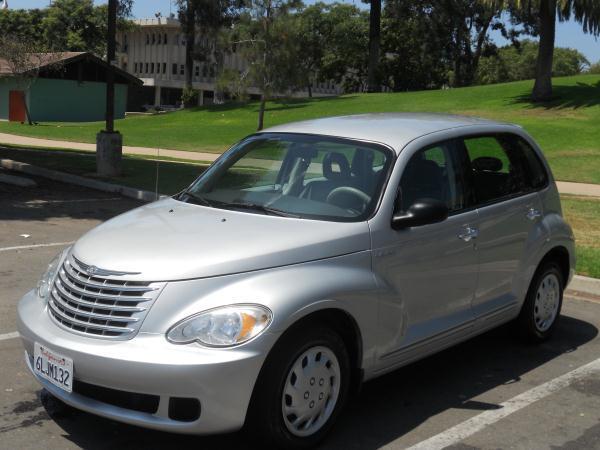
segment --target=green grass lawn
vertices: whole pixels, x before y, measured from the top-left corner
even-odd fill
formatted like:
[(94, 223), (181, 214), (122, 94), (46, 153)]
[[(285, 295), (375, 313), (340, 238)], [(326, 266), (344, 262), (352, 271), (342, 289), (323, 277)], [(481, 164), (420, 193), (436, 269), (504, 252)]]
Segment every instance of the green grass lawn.
[[(271, 102), (267, 105), (266, 126), (318, 117), (371, 112), (418, 111), (454, 113), (478, 116), (521, 124), (542, 146), (558, 180), (600, 183), (600, 75), (582, 75), (554, 79), (556, 100), (546, 104), (532, 104), (528, 99), (532, 86), (531, 81), (445, 90), (378, 94), (358, 94), (322, 99), (301, 99)], [(118, 121), (116, 126), (124, 134), (124, 144), (129, 145), (197, 151), (220, 152), (244, 136), (253, 132), (256, 126), (258, 103), (213, 106), (151, 116), (134, 116)], [(0, 132), (5, 132), (54, 139), (95, 143), (95, 133), (103, 127), (103, 123), (45, 123), (35, 126), (0, 121)]]
[[(575, 231), (577, 250), (577, 270), (579, 274), (600, 278), (600, 200), (590, 198), (570, 196), (562, 196), (563, 213)], [(74, 151), (28, 150), (0, 147), (0, 159), (4, 158), (13, 159), (39, 166), (81, 175), (91, 176), (95, 170), (95, 154)], [(174, 194), (186, 187), (208, 166), (182, 160), (160, 161), (159, 192), (166, 194)], [(125, 155), (123, 162), (123, 177), (104, 179), (107, 181), (151, 191), (155, 190), (156, 161)]]
[(582, 275), (600, 278), (600, 200), (582, 197), (566, 196), (562, 196), (561, 201), (564, 215), (574, 230), (576, 240), (577, 252), (577, 272)]

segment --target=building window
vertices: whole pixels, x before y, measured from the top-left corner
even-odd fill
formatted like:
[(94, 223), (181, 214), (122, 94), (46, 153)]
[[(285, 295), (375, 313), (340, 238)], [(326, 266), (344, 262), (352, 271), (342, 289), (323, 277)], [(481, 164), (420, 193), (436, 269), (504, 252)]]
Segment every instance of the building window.
[(215, 70), (214, 66), (211, 65), (210, 70), (210, 78), (214, 78), (215, 76)]
[(137, 73), (138, 65), (136, 61), (134, 64), (134, 73)]
[(158, 42), (157, 42), (159, 46), (162, 42), (161, 43), (162, 35), (160, 32), (158, 35)]
[(180, 75), (184, 75), (185, 73), (185, 65), (181, 64), (183, 65), (180, 65)]
[(178, 64), (174, 63), (172, 65), (172, 73), (173, 75), (177, 75), (177, 65)]
[(200, 73), (200, 68), (197, 64), (195, 67), (195, 77), (198, 77)]
[(153, 32), (152, 37), (152, 44), (155, 44), (156, 42), (156, 36)]
[(122, 70), (127, 71), (127, 62), (123, 62), (122, 65)]
[(165, 63), (163, 63), (162, 68), (162, 73), (165, 74), (166, 74), (167, 70), (167, 64)]
[(164, 33), (163, 42), (163, 43), (165, 46), (168, 42), (167, 33)]
[(156, 73), (159, 74), (160, 74), (160, 63), (156, 63)]
[(202, 70), (202, 76), (205, 78), (207, 78), (208, 74), (208, 69), (206, 65), (207, 64), (204, 64)]
[(154, 63), (151, 63), (150, 66), (150, 73), (154, 73)]
[(149, 45), (150, 41), (150, 39), (149, 34), (146, 34), (146, 45)]
[(178, 45), (179, 43), (179, 34), (176, 34), (175, 36), (174, 45)]
[(149, 73), (149, 63), (145, 63), (145, 73)]

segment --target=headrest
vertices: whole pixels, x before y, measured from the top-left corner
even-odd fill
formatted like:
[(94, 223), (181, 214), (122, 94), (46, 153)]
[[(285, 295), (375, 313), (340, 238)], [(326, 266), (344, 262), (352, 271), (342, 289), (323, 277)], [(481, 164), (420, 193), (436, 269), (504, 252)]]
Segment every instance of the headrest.
[[(328, 152), (324, 157), (322, 162), (323, 168), (323, 173), (324, 177), (331, 180), (336, 179), (346, 179), (350, 177), (350, 166), (347, 159), (343, 154), (335, 152)], [(333, 165), (335, 162), (339, 167), (339, 171), (333, 171)]]
[(472, 161), (472, 166), (476, 171), (480, 171), (497, 172), (501, 170), (503, 166), (502, 162), (499, 158), (493, 157), (486, 156), (482, 157), (478, 157)]
[(374, 152), (370, 150), (367, 150), (358, 148), (355, 152), (352, 162), (351, 169), (351, 173), (357, 176), (362, 176), (370, 174), (373, 172)]

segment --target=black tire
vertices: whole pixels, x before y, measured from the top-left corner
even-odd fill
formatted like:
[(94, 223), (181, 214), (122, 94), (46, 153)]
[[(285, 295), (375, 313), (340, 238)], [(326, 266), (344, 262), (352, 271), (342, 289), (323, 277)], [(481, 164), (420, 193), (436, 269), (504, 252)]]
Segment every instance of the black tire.
[[(519, 316), (516, 322), (520, 333), (526, 341), (535, 343), (547, 340), (553, 333), (559, 320), (563, 300), (564, 282), (562, 271), (557, 263), (553, 261), (549, 261), (542, 264), (536, 272), (532, 280), (524, 303)], [(536, 322), (536, 299), (540, 286), (544, 280), (547, 280), (549, 276), (555, 277), (558, 282), (558, 308), (555, 316), (548, 328), (541, 329)]]
[[(320, 327), (307, 330), (299, 328), (290, 331), (282, 337), (271, 352), (261, 371), (253, 393), (246, 420), (245, 431), (253, 437), (254, 442), (267, 448), (294, 449), (301, 449), (313, 447), (319, 443), (327, 434), (334, 424), (348, 396), (351, 372), (348, 352), (341, 337), (329, 328)], [(294, 364), (309, 349), (320, 346), (325, 347), (334, 353), (337, 359), (341, 376), (338, 398), (332, 413), (322, 427), (309, 436), (300, 437), (290, 432), (286, 425), (282, 408), (282, 401), (287, 378)]]

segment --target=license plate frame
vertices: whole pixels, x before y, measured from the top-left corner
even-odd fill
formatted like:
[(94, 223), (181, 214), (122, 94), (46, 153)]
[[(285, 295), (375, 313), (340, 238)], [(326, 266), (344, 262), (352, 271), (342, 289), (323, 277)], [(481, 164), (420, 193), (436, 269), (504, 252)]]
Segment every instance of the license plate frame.
[(74, 368), (73, 360), (56, 352), (47, 346), (36, 342), (34, 344), (33, 367), (34, 373), (40, 377), (48, 381), (59, 388), (69, 393), (72, 392)]

